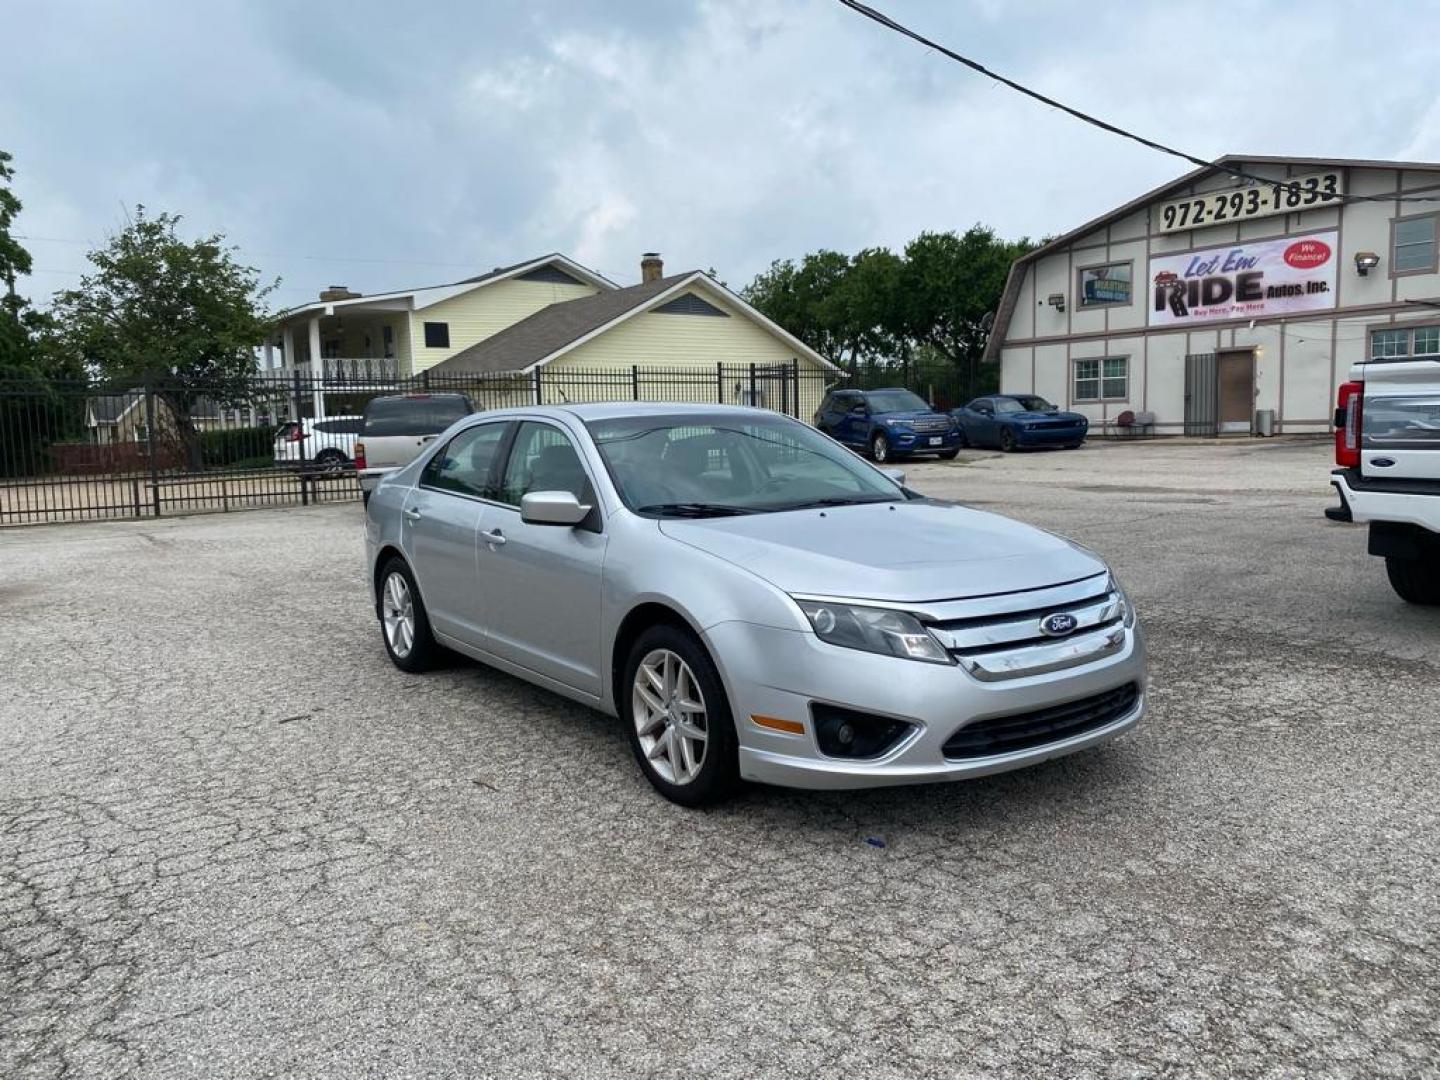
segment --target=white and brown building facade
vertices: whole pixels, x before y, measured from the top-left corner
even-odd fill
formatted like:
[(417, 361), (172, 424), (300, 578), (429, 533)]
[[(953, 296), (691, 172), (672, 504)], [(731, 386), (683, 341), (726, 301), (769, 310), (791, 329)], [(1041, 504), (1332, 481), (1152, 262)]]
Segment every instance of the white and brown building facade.
[(1002, 392), (1033, 392), (1086, 415), (1102, 430), (1127, 412), (1151, 421), (1157, 434), (1251, 434), (1259, 424), (1280, 433), (1322, 433), (1331, 429), (1335, 390), (1353, 362), (1374, 355), (1440, 355), (1440, 164), (1231, 155), (1142, 196), (1029, 252), (1012, 266), (985, 357), (1000, 364)]

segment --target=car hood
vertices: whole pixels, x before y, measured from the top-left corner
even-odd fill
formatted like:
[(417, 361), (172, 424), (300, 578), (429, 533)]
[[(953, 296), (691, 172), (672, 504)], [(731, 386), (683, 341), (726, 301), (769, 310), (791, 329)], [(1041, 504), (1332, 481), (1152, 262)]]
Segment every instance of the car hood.
[(1056, 536), (994, 514), (929, 500), (900, 503), (885, 503), (707, 519), (663, 519), (659, 525), (663, 534), (744, 568), (789, 593), (835, 596), (908, 603), (970, 597), (1052, 586), (1103, 572), (1107, 568), (1097, 557)]
[(1087, 418), (1076, 412), (1058, 411), (1029, 411), (1004, 414), (1000, 419), (1014, 421), (1029, 422), (1060, 419), (1078, 422)]

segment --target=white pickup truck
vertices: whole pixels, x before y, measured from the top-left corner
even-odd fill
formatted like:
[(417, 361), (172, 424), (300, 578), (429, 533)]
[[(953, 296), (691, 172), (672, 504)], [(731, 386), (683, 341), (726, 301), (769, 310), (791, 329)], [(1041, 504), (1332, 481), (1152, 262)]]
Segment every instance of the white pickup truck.
[(1335, 465), (1331, 478), (1342, 504), (1326, 511), (1330, 519), (1369, 523), (1369, 554), (1385, 557), (1389, 580), (1400, 597), (1413, 604), (1440, 605), (1440, 355), (1420, 359), (1408, 354), (1356, 364), (1339, 390), (1336, 416)]

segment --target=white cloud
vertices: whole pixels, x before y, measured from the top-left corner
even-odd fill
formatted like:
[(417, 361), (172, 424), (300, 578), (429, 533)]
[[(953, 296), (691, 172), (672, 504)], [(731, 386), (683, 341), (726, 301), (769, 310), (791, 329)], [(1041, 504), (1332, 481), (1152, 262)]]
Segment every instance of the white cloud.
[[(1008, 235), (1042, 235), (1067, 229), (1188, 168), (1013, 94), (824, 0), (577, 5), (556, 0), (522, 6), (430, 3), (397, 22), (393, 5), (357, 0), (345, 9), (256, 3), (113, 5), (62, 1), (25, 7), (11, 27), (24, 42), (0, 91), (0, 130), (20, 172), (24, 232), (98, 240), (131, 201), (184, 213), (195, 231), (227, 230), (267, 272), (284, 274), (290, 302), (333, 280), (368, 289), (441, 280), (559, 248), (617, 279), (635, 280), (641, 250), (662, 249), (670, 269), (713, 266), (738, 285), (773, 259), (821, 247), (899, 246), (921, 229), (961, 229), (982, 220)], [(1172, 5), (1081, 6), (889, 0), (891, 14), (1004, 72), (1097, 114), (1206, 156), (1229, 152), (1440, 157), (1440, 112), (1433, 80), (1440, 44), (1415, 33), (1412, 12), (1314, 1), (1299, 18), (1293, 8), (1248, 8), (1242, 33), (1227, 19), (1190, 18)], [(37, 267), (74, 268), (83, 249), (35, 243)], [(43, 293), (72, 279), (37, 274), (31, 291)]]

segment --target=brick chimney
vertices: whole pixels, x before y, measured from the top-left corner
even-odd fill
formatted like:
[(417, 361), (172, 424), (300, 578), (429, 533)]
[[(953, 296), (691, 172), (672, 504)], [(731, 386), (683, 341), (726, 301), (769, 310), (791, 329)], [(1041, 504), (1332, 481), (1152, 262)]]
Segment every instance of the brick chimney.
[(642, 284), (655, 281), (663, 277), (663, 262), (658, 252), (647, 252), (642, 254), (641, 265)]
[(328, 302), (360, 298), (362, 294), (353, 291), (344, 285), (331, 285), (319, 293), (319, 301)]

